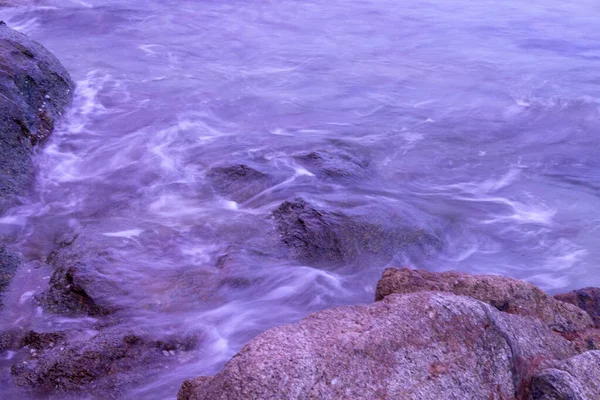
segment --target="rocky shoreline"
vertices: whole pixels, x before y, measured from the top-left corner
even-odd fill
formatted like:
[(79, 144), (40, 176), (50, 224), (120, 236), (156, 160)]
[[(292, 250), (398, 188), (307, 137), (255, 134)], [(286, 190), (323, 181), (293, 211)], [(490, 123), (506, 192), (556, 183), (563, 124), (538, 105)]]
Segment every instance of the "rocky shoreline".
[(590, 399), (600, 398), (600, 326), (598, 318), (600, 307), (600, 289), (590, 288), (552, 297), (533, 285), (510, 278), (450, 272), (441, 273), (389, 268), (378, 283), (375, 304), (334, 308), (315, 313), (295, 324), (273, 328), (257, 336), (229, 361), (221, 372), (212, 377), (200, 377), (186, 381), (179, 392), (178, 399), (340, 399), (344, 398), (385, 399)]
[[(512, 399), (535, 400), (600, 398), (600, 288), (587, 288), (552, 297), (530, 283), (506, 277), (388, 268), (378, 283), (374, 304), (331, 308), (311, 315), (294, 324), (272, 328), (255, 337), (214, 376), (185, 380), (178, 394), (178, 399), (363, 399)], [(35, 303), (47, 312), (68, 317), (96, 318), (91, 328), (49, 332), (0, 330), (0, 354), (16, 353), (10, 372), (12, 382), (31, 395), (52, 398), (80, 398), (84, 392), (99, 398), (121, 398), (130, 386), (159, 374), (175, 362), (189, 360), (203, 338), (200, 332), (158, 337), (152, 332), (119, 329), (125, 306), (114, 301), (125, 289), (104, 274), (103, 268), (114, 261), (108, 244), (71, 233), (60, 239), (44, 263), (53, 271), (48, 287), (35, 295)], [(74, 85), (64, 67), (44, 47), (0, 23), (0, 212), (15, 204), (30, 189), (35, 170), (32, 158), (37, 146), (46, 139), (72, 100)], [(269, 256), (293, 259), (309, 266), (390, 263), (396, 250), (429, 254), (438, 251), (444, 245), (435, 233), (418, 228), (402, 215), (390, 220), (385, 212), (374, 208), (349, 210), (322, 207), (299, 197), (282, 202), (271, 214), (275, 251), (264, 251)], [(222, 164), (207, 174), (213, 189), (224, 198), (241, 203), (250, 200), (282, 179), (245, 164)], [(298, 156), (298, 162), (324, 179), (334, 176), (350, 179), (366, 174), (369, 162), (345, 153), (312, 153)], [(0, 245), (0, 293), (7, 288), (22, 260), (4, 244)], [(223, 286), (235, 268), (236, 247), (221, 256), (215, 268), (223, 273), (206, 285), (206, 292)]]

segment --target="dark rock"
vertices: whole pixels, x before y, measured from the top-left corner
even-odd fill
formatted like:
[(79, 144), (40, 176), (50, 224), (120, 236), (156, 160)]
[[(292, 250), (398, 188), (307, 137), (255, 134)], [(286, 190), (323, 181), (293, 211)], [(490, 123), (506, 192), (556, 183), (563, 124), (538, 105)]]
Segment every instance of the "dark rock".
[(600, 351), (589, 351), (562, 361), (555, 362), (535, 375), (532, 380), (530, 394), (530, 400), (585, 400), (600, 399)]
[(324, 211), (308, 203), (302, 198), (282, 203), (273, 213), (282, 242), (291, 250), (294, 258), (310, 264), (337, 264), (358, 262), (364, 257), (378, 258), (383, 262), (390, 261), (396, 251), (400, 251), (410, 246), (417, 246), (425, 252), (439, 249), (440, 241), (435, 236), (415, 227), (407, 226), (401, 221), (395, 221), (391, 215), (385, 215), (380, 218), (372, 216), (352, 216), (342, 211)]
[[(0, 212), (13, 205), (18, 195), (23, 195), (30, 187), (35, 173), (32, 158), (34, 147), (48, 137), (54, 127), (56, 121), (72, 100), (73, 84), (67, 72), (57, 59), (42, 46), (24, 35), (8, 28), (3, 21), (0, 25)], [(20, 261), (0, 246), (0, 294), (5, 290), (15, 273)]]
[(70, 315), (84, 315), (97, 316), (110, 314), (114, 309), (110, 305), (104, 306), (98, 303), (88, 292), (88, 288), (96, 283), (88, 272), (89, 268), (85, 264), (78, 263), (66, 268), (60, 267), (54, 272), (50, 280), (49, 287), (38, 299), (46, 310), (56, 313)]
[(487, 275), (475, 275), (453, 271), (437, 273), (422, 270), (400, 269), (389, 268), (384, 271), (382, 278), (378, 283), (376, 293), (376, 300), (380, 300), (393, 293), (410, 293), (424, 291), (450, 292), (459, 295), (468, 296), (492, 305), (500, 311), (531, 317), (544, 322), (552, 329), (562, 333), (567, 333), (585, 330), (592, 327), (592, 322), (589, 316), (576, 307), (553, 298), (537, 287), (527, 282), (507, 277)]
[(21, 258), (11, 253), (4, 247), (0, 247), (0, 310), (3, 306), (3, 293), (6, 289), (15, 274), (18, 267), (21, 263)]
[(280, 181), (271, 175), (261, 172), (245, 164), (238, 164), (234, 165), (230, 165), (214, 167), (208, 172), (207, 176), (212, 186), (219, 195), (239, 203), (243, 202), (257, 195)]
[(65, 331), (49, 333), (29, 332), (23, 343), (30, 349), (29, 358), (12, 366), (11, 372), (17, 385), (30, 389), (41, 394), (87, 391), (93, 393), (101, 398), (113, 397), (126, 387), (145, 378), (176, 359), (178, 344), (171, 340), (160, 341), (150, 340), (134, 334), (124, 335), (108, 331), (102, 332), (76, 331)]
[(110, 314), (122, 308), (112, 300), (122, 294), (122, 290), (117, 283), (110, 280), (103, 271), (114, 263), (110, 251), (100, 249), (82, 240), (71, 239), (58, 244), (58, 248), (50, 254), (47, 260), (48, 264), (55, 269), (50, 280), (48, 289), (36, 297), (37, 301), (48, 311), (55, 313), (74, 316), (88, 315), (93, 316), (101, 316)]
[(448, 293), (421, 292), (403, 295), (393, 294), (371, 305), (334, 308), (316, 313), (295, 324), (273, 328), (257, 336), (226, 364), (223, 370), (213, 377), (186, 381), (177, 399), (307, 399), (420, 399), (514, 399), (523, 393), (538, 365), (545, 360), (562, 359), (576, 355), (572, 345), (539, 321), (522, 316), (508, 314), (477, 300)]
[(33, 331), (29, 331), (21, 341), (21, 345), (32, 349), (39, 350), (43, 350), (48, 349), (54, 347), (58, 343), (63, 343), (67, 336), (65, 332), (58, 332), (40, 333)]
[(16, 347), (16, 343), (15, 336), (14, 332), (2, 331), (0, 331), (0, 353), (13, 348)]
[(596, 327), (600, 329), (600, 288), (590, 287), (577, 290), (564, 294), (555, 295), (555, 298), (561, 301), (573, 304), (587, 312), (593, 320)]
[(342, 149), (333, 149), (324, 151), (315, 151), (298, 155), (294, 158), (312, 173), (321, 178), (362, 178), (366, 176), (368, 170), (369, 162), (368, 158), (356, 155)]
[(208, 377), (202, 376), (195, 378), (186, 380), (182, 385), (178, 393), (177, 400), (186, 400), (194, 398), (196, 392), (209, 382), (213, 377)]
[(72, 100), (73, 84), (67, 72), (57, 59), (42, 46), (36, 42), (2, 24), (0, 30), (0, 131), (2, 135), (0, 142), (0, 210), (10, 205), (14, 200), (15, 196), (24, 193), (29, 187), (33, 179), (34, 168), (31, 158), (34, 146), (46, 139), (53, 129), (56, 121)]

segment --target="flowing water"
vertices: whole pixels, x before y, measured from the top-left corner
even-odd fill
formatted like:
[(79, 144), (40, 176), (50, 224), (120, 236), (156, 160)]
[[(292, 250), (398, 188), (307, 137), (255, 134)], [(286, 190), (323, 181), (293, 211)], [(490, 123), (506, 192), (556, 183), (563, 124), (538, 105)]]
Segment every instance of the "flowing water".
[[(78, 85), (73, 106), (36, 158), (39, 170), (34, 194), (0, 217), (0, 231), (27, 260), (9, 290), (1, 322), (13, 328), (51, 330), (84, 327), (94, 322), (92, 318), (67, 318), (45, 313), (33, 298), (46, 287), (51, 271), (42, 263), (59, 235), (73, 229), (117, 254), (103, 273), (120, 287), (119, 302), (129, 308), (122, 330), (143, 329), (168, 333), (205, 332), (200, 346), (154, 380), (131, 388), (130, 398), (173, 398), (185, 378), (214, 373), (254, 335), (275, 325), (293, 322), (323, 307), (371, 302), (378, 277), (386, 266), (503, 274), (527, 280), (553, 293), (600, 284), (600, 215), (600, 32), (600, 5), (597, 1), (415, 0), (276, 0), (218, 1), (49, 0), (0, 10), (0, 19), (44, 44), (63, 62)], [(315, 268), (289, 259), (268, 257), (250, 250), (271, 227), (270, 212), (284, 200), (299, 196), (318, 204), (367, 204), (410, 215), (413, 223), (436, 234), (444, 245), (440, 251), (421, 257), (398, 252), (392, 262), (363, 264), (352, 268)], [(207, 170), (222, 164), (259, 163), (264, 171), (285, 176), (282, 182), (245, 202), (236, 203), (217, 195), (207, 180)], [(355, 179), (323, 179), (299, 166), (296, 155), (309, 151), (333, 152), (342, 149), (368, 160), (368, 175)], [(207, 289), (223, 273), (216, 264), (234, 245), (242, 255), (228, 273), (249, 283)]]

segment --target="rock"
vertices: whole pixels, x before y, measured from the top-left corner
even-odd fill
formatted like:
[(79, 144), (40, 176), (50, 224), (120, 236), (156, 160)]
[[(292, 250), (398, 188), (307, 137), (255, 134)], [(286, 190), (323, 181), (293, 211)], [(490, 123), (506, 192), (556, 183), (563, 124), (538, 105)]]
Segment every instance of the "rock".
[(551, 367), (544, 369), (535, 375), (532, 380), (530, 394), (530, 400), (585, 400), (600, 399), (600, 351), (589, 351), (562, 361), (552, 363)]
[(281, 181), (274, 177), (265, 173), (259, 171), (245, 164), (237, 164), (235, 165), (229, 165), (214, 167), (207, 173), (207, 177), (213, 187), (218, 194), (230, 200), (241, 203), (253, 197)]
[(417, 246), (426, 253), (441, 248), (439, 240), (433, 235), (394, 219), (391, 214), (383, 214), (379, 217), (371, 214), (353, 216), (341, 211), (324, 211), (310, 204), (300, 197), (283, 203), (272, 213), (277, 225), (282, 242), (292, 251), (292, 257), (309, 264), (344, 264), (360, 262), (363, 257), (378, 258), (380, 262), (390, 261), (396, 251), (401, 251), (410, 246)]
[(587, 312), (592, 319), (596, 327), (600, 329), (600, 288), (589, 287), (583, 289), (577, 290), (564, 294), (559, 294), (553, 297), (561, 301), (573, 304)]
[(0, 247), (0, 310), (3, 306), (3, 299), (2, 294), (7, 288), (9, 284), (15, 274), (18, 267), (21, 263), (21, 258), (11, 253), (4, 247)]
[(99, 248), (81, 239), (74, 238), (60, 243), (57, 250), (53, 251), (47, 259), (47, 263), (55, 269), (50, 280), (48, 289), (35, 297), (41, 306), (49, 312), (73, 316), (101, 316), (110, 314), (122, 308), (113, 300), (123, 294), (118, 282), (114, 282), (105, 275), (104, 268), (112, 268), (114, 261), (110, 251)]
[(576, 307), (553, 298), (537, 287), (527, 282), (507, 277), (487, 275), (473, 275), (454, 271), (435, 273), (421, 270), (401, 269), (388, 268), (384, 271), (382, 279), (378, 283), (376, 293), (376, 300), (380, 300), (393, 293), (410, 293), (424, 291), (450, 292), (459, 295), (468, 296), (487, 303), (504, 312), (536, 318), (542, 321), (555, 331), (565, 333), (581, 331), (592, 327), (592, 321), (586, 313)]
[(15, 333), (13, 332), (4, 331), (0, 331), (0, 353), (13, 348), (14, 346), (15, 348)]
[(90, 288), (97, 284), (89, 272), (89, 267), (81, 262), (65, 268), (60, 266), (53, 274), (47, 290), (36, 298), (46, 310), (55, 313), (75, 316), (82, 315), (96, 316), (107, 315), (118, 309), (109, 304), (103, 304), (95, 299), (98, 299)]
[(318, 312), (295, 324), (273, 328), (257, 336), (226, 364), (223, 370), (212, 378), (196, 379), (185, 383), (179, 394), (179, 399), (324, 399), (445, 399), (512, 399), (524, 392), (536, 367), (544, 360), (563, 359), (575, 355), (575, 351), (569, 342), (551, 331), (545, 324), (523, 316), (507, 314), (477, 300), (448, 293), (420, 292), (405, 295), (393, 294), (371, 305), (341, 307)]
[[(5, 23), (0, 21), (0, 181), (0, 213), (15, 203), (17, 196), (25, 193), (32, 184), (35, 169), (32, 159), (34, 147), (48, 137), (61, 114), (71, 102), (74, 86), (67, 72), (57, 59), (42, 46), (23, 35), (7, 27)], [(0, 245), (0, 294), (5, 290), (21, 261)], [(0, 298), (0, 309), (3, 304)]]
[(21, 341), (21, 345), (36, 350), (43, 350), (48, 349), (53, 347), (59, 343), (63, 344), (67, 336), (66, 332), (58, 332), (40, 333), (33, 331), (29, 331)]
[(198, 391), (212, 379), (211, 377), (206, 377), (202, 376), (195, 378), (186, 380), (182, 385), (178, 393), (177, 400), (185, 400), (193, 398), (195, 395), (196, 391)]
[(0, 130), (2, 137), (0, 144), (0, 211), (12, 204), (16, 196), (24, 193), (30, 186), (34, 172), (34, 166), (31, 158), (33, 149), (36, 145), (46, 139), (53, 129), (56, 121), (71, 102), (74, 86), (67, 72), (57, 59), (41, 45), (22, 34), (10, 29), (4, 24), (0, 24)]
[(591, 328), (575, 332), (563, 333), (562, 334), (563, 337), (571, 342), (574, 346), (578, 352), (583, 352), (591, 350), (600, 350), (600, 329), (596, 328)]
[(340, 149), (331, 149), (333, 150), (315, 151), (298, 155), (294, 158), (312, 173), (321, 178), (362, 178), (366, 176), (369, 163), (369, 159), (365, 157), (361, 157), (347, 151)]
[[(33, 390), (37, 393), (50, 394), (85, 391), (95, 394), (97, 398), (107, 398), (118, 397), (118, 393), (128, 386), (145, 378), (177, 360), (178, 352), (192, 350), (196, 345), (198, 337), (167, 338), (155, 340), (134, 334), (124, 334), (109, 330), (100, 332), (72, 330), (46, 333), (29, 332), (22, 343), (29, 350), (27, 359), (12, 366), (11, 373), (17, 385)], [(162, 352), (168, 353), (167, 358)]]

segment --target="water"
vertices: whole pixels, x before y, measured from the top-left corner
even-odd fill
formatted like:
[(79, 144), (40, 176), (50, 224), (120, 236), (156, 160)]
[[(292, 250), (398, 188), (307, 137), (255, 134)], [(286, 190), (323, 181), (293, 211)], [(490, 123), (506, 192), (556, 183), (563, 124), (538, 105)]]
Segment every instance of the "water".
[[(114, 253), (114, 263), (103, 272), (123, 290), (114, 296), (129, 309), (121, 329), (147, 329), (167, 333), (204, 332), (202, 345), (155, 380), (129, 389), (136, 398), (173, 398), (183, 379), (215, 372), (253, 336), (271, 326), (292, 322), (322, 307), (371, 302), (378, 276), (387, 265), (508, 275), (530, 281), (553, 293), (600, 284), (598, 233), (600, 201), (600, 78), (599, 3), (592, 1), (535, 0), (530, 2), (484, 1), (292, 0), (165, 2), (45, 0), (32, 5), (0, 9), (0, 19), (40, 41), (60, 58), (78, 84), (74, 105), (47, 145), (37, 155), (39, 170), (35, 194), (0, 218), (0, 231), (27, 260), (8, 293), (7, 308), (0, 317), (7, 326), (50, 330), (89, 326), (90, 319), (70, 319), (43, 313), (32, 297), (45, 288), (51, 271), (40, 265), (58, 236), (73, 229)], [(444, 243), (442, 251), (421, 257), (398, 253), (393, 262), (345, 268), (316, 268), (254, 252), (257, 241), (264, 245), (273, 234), (269, 213), (283, 201), (299, 195), (317, 204), (363, 204), (409, 215), (413, 223), (437, 234)], [(216, 195), (205, 177), (209, 168), (224, 163), (258, 163), (269, 172), (285, 175), (282, 183), (245, 202), (235, 203)], [(294, 156), (305, 151), (325, 151), (342, 148), (369, 160), (368, 176), (359, 180), (322, 179), (299, 166)], [(234, 248), (238, 255), (225, 271), (215, 267), (220, 257)], [(223, 279), (245, 279), (248, 285), (221, 285)]]

